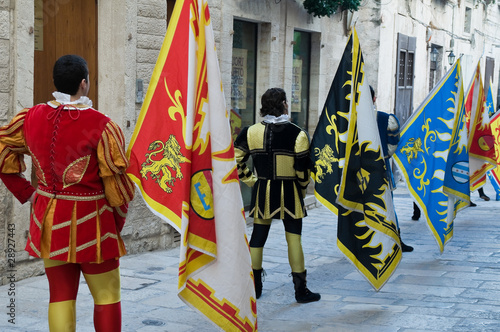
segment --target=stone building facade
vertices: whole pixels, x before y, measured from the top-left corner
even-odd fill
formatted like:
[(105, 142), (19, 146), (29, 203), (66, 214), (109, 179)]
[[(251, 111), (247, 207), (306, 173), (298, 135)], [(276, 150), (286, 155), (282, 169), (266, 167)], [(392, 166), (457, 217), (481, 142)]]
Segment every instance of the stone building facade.
[[(312, 135), (346, 43), (349, 30), (353, 25), (357, 29), (364, 56), (366, 78), (377, 89), (379, 109), (406, 116), (419, 105), (431, 88), (449, 67), (448, 56), (451, 50), (456, 56), (462, 55), (466, 83), (470, 80), (477, 61), (481, 61), (483, 72), (492, 78), (492, 87), (497, 97), (500, 56), (500, 39), (497, 32), (500, 27), (500, 6), (491, 1), (463, 0), (394, 0), (390, 1), (364, 0), (356, 13), (339, 12), (329, 17), (318, 18), (308, 14), (299, 0), (208, 0), (216, 42), (227, 105), (235, 115), (236, 128), (259, 120), (260, 95), (269, 87), (284, 87), (290, 100), (293, 118)], [(99, 109), (122, 127), (128, 141), (131, 137), (164, 36), (174, 0), (95, 0), (96, 36), (94, 41), (97, 63), (97, 73), (95, 91)], [(33, 105), (35, 93), (39, 31), (35, 20), (42, 13), (50, 18), (58, 17), (64, 8), (77, 0), (0, 0), (0, 121), (0, 125), (6, 124), (20, 109)], [(43, 273), (41, 261), (29, 258), (24, 250), (29, 222), (29, 206), (19, 204), (0, 183), (0, 285), (6, 282), (9, 258), (15, 257), (16, 278), (20, 279)], [(130, 254), (176, 246), (178, 233), (154, 216), (137, 196), (132, 203), (123, 236)], [(57, 41), (57, 36), (46, 32), (42, 38)], [(242, 192), (245, 200), (249, 193)]]

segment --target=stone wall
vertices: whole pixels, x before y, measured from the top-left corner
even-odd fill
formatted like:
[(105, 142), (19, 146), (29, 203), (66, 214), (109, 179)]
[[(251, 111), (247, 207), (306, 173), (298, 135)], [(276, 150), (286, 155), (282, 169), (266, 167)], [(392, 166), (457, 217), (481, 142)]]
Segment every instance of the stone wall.
[[(26, 102), (32, 98), (33, 92), (29, 77), (32, 73), (33, 63), (33, 46), (31, 46), (31, 56), (17, 50), (24, 49), (29, 53), (30, 46), (33, 42), (33, 31), (29, 22), (24, 19), (33, 15), (33, 6), (26, 6), (30, 1), (21, 0), (16, 2), (1, 0), (0, 5), (0, 100), (2, 107), (0, 111), (0, 125), (7, 124), (16, 113), (26, 106)], [(29, 207), (20, 205), (12, 196), (3, 185), (0, 185), (0, 284), (4, 284), (7, 280), (7, 274), (13, 274), (17, 280), (38, 274), (42, 271), (40, 263), (30, 259), (24, 250), (29, 222)], [(28, 161), (28, 173), (30, 170), (30, 165)], [(16, 34), (19, 38), (13, 38)]]
[[(165, 36), (166, 28), (166, 17), (167, 9), (165, 0), (139, 0), (135, 4), (129, 2), (128, 11), (129, 21), (137, 23), (135, 29), (128, 23), (126, 28), (128, 34), (124, 36), (127, 41), (126, 52), (130, 52), (129, 60), (133, 59), (136, 61), (127, 61), (125, 72), (130, 71), (131, 80), (129, 88), (135, 90), (136, 79), (143, 79), (144, 96), (145, 96), (154, 67)], [(137, 190), (136, 196), (130, 206), (126, 225), (121, 233), (130, 254), (152, 250), (169, 248), (176, 245), (179, 239), (179, 234), (170, 226), (151, 213), (144, 203)], [(133, 112), (136, 116), (131, 117), (131, 125), (127, 127), (127, 122), (122, 125), (128, 143), (132, 134), (142, 103), (135, 103), (135, 92), (128, 99), (134, 102), (127, 105), (127, 109), (133, 107)]]
[[(141, 105), (135, 102), (135, 89), (136, 77), (144, 80), (146, 89), (160, 49), (166, 29), (166, 2), (162, 0), (144, 1), (127, 0), (126, 4), (121, 0), (111, 0), (99, 3), (98, 11), (100, 25), (98, 41), (99, 75), (99, 91), (100, 111), (108, 115), (123, 128), (127, 144), (132, 134)], [(34, 54), (32, 26), (33, 26), (33, 2), (28, 0), (10, 1), (0, 0), (0, 102), (5, 106), (0, 109), (0, 125), (6, 124), (21, 108), (32, 106), (33, 94), (33, 64)], [(15, 257), (15, 278), (19, 280), (44, 273), (42, 260), (30, 258), (24, 250), (29, 224), (29, 204), (21, 205), (13, 198), (4, 185), (0, 183), (0, 284), (6, 284), (9, 268), (8, 254)], [(147, 209), (140, 196), (136, 195), (129, 207), (129, 214), (122, 235), (129, 254), (172, 247), (178, 245), (179, 235), (174, 229), (154, 215)], [(8, 247), (9, 242), (11, 247), (15, 243), (14, 254)], [(30, 168), (25, 172), (29, 176)]]
[[(379, 49), (374, 48), (370, 50), (378, 53), (378, 68), (387, 69), (378, 71), (377, 84), (377, 100), (378, 108), (390, 112), (394, 111), (394, 96), (396, 88), (395, 74), (397, 63), (397, 34), (401, 33), (416, 38), (413, 104), (415, 110), (425, 98), (429, 91), (430, 53), (432, 45), (440, 46), (441, 50), (437, 72), (442, 76), (450, 68), (447, 57), (451, 49), (457, 57), (462, 56), (461, 64), (464, 76), (464, 85), (466, 89), (471, 79), (478, 61), (481, 61), (483, 76), (484, 74), (485, 56), (494, 58), (496, 63), (493, 86), (494, 90), (498, 89), (498, 65), (500, 61), (500, 40), (495, 32), (500, 26), (500, 5), (479, 1), (466, 0), (462, 1), (445, 1), (425, 0), (421, 1), (399, 0), (400, 1), (376, 2), (369, 6), (376, 6), (377, 10), (371, 9), (373, 16), (367, 17), (361, 14), (365, 9), (360, 11), (361, 20), (357, 24), (365, 27), (377, 22), (378, 28)], [(466, 7), (472, 8), (472, 29), (470, 33), (464, 32), (465, 11)], [(373, 35), (366, 33), (367, 38)]]

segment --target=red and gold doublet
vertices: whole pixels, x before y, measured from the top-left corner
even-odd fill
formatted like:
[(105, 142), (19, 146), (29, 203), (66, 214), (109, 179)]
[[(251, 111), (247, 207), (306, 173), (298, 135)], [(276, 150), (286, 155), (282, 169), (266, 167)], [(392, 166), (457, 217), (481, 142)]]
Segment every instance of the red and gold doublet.
[(93, 262), (100, 263), (106, 260), (120, 257), (126, 253), (120, 232), (124, 224), (129, 202), (133, 197), (135, 187), (125, 172), (129, 164), (125, 154), (123, 133), (119, 127), (103, 114), (84, 104), (65, 105), (55, 101), (22, 110), (8, 126), (0, 127), (0, 177), (8, 188), (21, 202), (25, 202), (34, 190), (24, 178), (17, 175), (26, 170), (22, 155), (27, 154), (31, 156), (38, 182), (31, 215), (29, 236), (26, 249), (31, 256), (75, 263)]

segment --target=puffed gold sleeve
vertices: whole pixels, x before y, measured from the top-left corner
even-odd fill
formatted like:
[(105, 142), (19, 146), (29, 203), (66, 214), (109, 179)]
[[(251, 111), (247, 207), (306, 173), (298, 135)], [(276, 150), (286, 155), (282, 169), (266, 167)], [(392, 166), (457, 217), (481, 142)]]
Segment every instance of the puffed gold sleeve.
[(25, 145), (25, 141), (23, 131), (24, 122), (28, 109), (24, 109), (18, 113), (10, 123), (0, 128), (0, 178), (4, 184), (8, 189), (21, 203), (25, 203), (32, 195), (35, 189), (22, 173), (25, 171), (26, 167), (24, 161), (24, 154), (28, 154), (28, 150)]
[(11, 174), (21, 173), (26, 170), (26, 166), (24, 162), (24, 154), (29, 153), (25, 145), (25, 141), (23, 133), (23, 128), (25, 117), (29, 109), (24, 109), (14, 117), (10, 123), (0, 128), (0, 173)]
[(120, 206), (128, 203), (133, 199), (135, 188), (133, 182), (125, 172), (129, 165), (129, 161), (126, 156), (125, 149), (125, 142), (123, 134), (120, 128), (113, 122), (109, 121), (101, 136), (97, 149), (97, 154), (99, 165), (99, 174), (104, 183), (105, 190), (105, 194), (111, 206)]

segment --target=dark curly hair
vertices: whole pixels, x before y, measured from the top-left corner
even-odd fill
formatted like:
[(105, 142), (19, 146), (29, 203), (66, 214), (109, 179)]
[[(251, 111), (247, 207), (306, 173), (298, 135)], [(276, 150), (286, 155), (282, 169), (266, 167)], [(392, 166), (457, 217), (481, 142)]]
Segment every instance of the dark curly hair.
[(81, 57), (77, 55), (64, 55), (57, 60), (53, 69), (53, 80), (57, 91), (71, 95), (75, 95), (78, 91), (82, 79), (88, 80), (89, 73), (86, 61)]
[(280, 116), (285, 113), (286, 109), (283, 102), (286, 101), (286, 94), (284, 90), (280, 88), (270, 88), (262, 95), (261, 100), (261, 104), (262, 106), (260, 110), (260, 115), (263, 117), (267, 115)]

